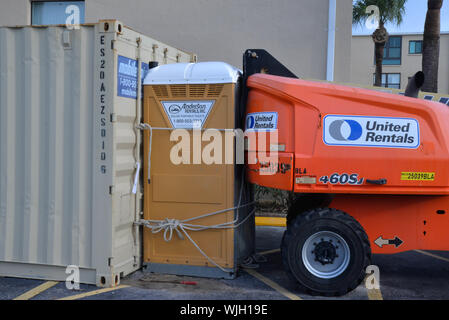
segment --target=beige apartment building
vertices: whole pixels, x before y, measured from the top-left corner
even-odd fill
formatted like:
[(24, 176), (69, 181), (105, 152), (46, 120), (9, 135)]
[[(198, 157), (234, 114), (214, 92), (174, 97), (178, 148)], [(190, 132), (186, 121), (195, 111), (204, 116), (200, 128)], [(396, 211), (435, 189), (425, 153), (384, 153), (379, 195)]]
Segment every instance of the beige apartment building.
[(348, 82), (350, 78), (350, 65), (352, 26), (352, 0), (179, 0), (101, 0), (67, 1), (7, 0), (0, 0), (0, 25), (43, 25), (64, 23), (69, 15), (65, 11), (69, 5), (79, 6), (80, 23), (96, 22), (101, 19), (117, 19), (135, 30), (183, 50), (196, 53), (201, 61), (223, 61), (241, 68), (243, 50), (251, 48), (262, 48), (268, 51), (300, 77)]
[[(411, 34), (391, 34), (384, 52), (383, 72), (382, 83), (384, 87), (406, 90), (405, 89), (408, 83), (408, 79), (418, 71), (422, 71), (422, 46), (423, 34), (409, 33)], [(351, 62), (351, 70), (350, 83), (359, 84), (366, 86), (372, 86), (374, 82), (375, 67), (374, 44), (370, 35), (356, 35), (352, 37)], [(449, 32), (445, 32), (441, 34), (439, 70), (439, 93), (449, 93)]]

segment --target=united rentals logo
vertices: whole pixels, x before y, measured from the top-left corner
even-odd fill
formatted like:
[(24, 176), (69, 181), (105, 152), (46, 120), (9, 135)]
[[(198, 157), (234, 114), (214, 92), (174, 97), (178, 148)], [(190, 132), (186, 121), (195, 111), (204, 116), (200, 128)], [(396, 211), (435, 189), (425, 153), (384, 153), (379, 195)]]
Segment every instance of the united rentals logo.
[(399, 118), (377, 117), (348, 116), (329, 115), (324, 118), (324, 128), (323, 139), (325, 144), (332, 146), (348, 146), (369, 147), (392, 148), (406, 148), (415, 149), (419, 147), (420, 143), (419, 123), (416, 119)]
[(257, 131), (271, 131), (277, 129), (278, 119), (278, 114), (275, 112), (264, 112), (262, 113), (251, 113), (247, 115), (246, 122), (246, 130)]
[[(335, 140), (340, 141), (354, 141), (359, 140), (361, 136), (363, 131), (362, 126), (357, 121), (351, 120), (335, 120), (330, 124), (329, 129), (329, 133)], [(349, 133), (344, 132), (348, 130), (343, 130), (345, 124), (350, 127)]]

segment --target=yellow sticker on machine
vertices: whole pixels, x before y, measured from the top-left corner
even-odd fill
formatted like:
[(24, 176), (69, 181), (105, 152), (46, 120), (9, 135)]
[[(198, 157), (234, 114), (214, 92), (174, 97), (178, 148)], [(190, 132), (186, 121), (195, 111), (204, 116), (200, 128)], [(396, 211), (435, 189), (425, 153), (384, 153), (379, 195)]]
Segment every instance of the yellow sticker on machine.
[(434, 181), (435, 179), (435, 173), (423, 172), (402, 172), (401, 176), (401, 180), (404, 181)]

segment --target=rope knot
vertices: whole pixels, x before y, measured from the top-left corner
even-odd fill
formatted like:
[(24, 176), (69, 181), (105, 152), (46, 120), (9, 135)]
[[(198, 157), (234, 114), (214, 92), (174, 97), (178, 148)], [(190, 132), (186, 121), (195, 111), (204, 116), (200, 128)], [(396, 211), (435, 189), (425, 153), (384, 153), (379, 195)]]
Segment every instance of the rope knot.
[(173, 230), (177, 232), (178, 237), (182, 240), (184, 240), (184, 237), (179, 229), (183, 230), (182, 229), (182, 224), (180, 220), (166, 218), (166, 219), (160, 222), (158, 232), (164, 230), (164, 239), (166, 242), (170, 242), (172, 240), (173, 236)]

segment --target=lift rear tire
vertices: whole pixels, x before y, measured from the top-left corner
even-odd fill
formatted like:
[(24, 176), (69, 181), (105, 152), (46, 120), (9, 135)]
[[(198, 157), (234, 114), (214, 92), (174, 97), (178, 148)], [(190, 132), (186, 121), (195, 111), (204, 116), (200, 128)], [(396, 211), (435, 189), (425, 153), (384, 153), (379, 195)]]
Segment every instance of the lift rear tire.
[(294, 218), (284, 235), (281, 246), (283, 265), (292, 280), (296, 281), (304, 290), (311, 294), (329, 296), (341, 296), (355, 289), (364, 279), (367, 266), (371, 264), (371, 250), (369, 240), (362, 226), (352, 217), (342, 211), (326, 208), (308, 210)]

